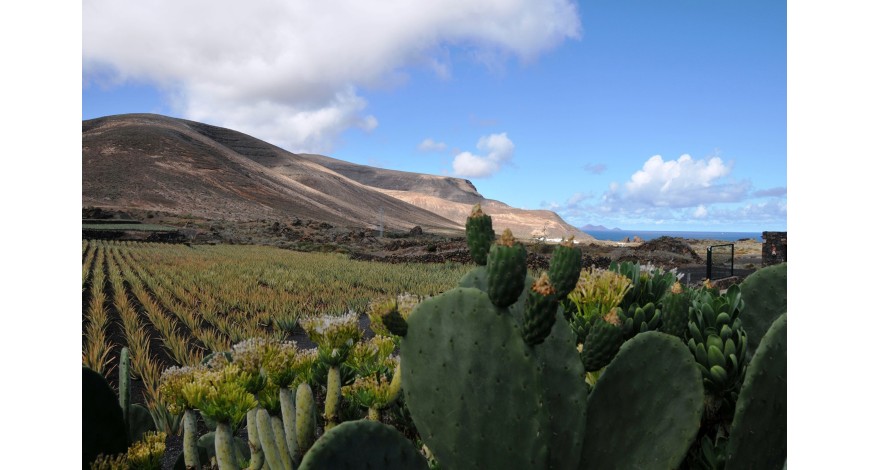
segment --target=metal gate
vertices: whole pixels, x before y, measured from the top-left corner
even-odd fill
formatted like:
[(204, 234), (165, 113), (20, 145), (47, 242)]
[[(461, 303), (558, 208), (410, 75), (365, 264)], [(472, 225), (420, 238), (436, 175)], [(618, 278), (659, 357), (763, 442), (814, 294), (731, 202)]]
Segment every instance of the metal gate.
[(723, 244), (717, 245), (707, 246), (707, 279), (712, 280), (720, 279), (730, 277), (734, 275), (734, 244)]

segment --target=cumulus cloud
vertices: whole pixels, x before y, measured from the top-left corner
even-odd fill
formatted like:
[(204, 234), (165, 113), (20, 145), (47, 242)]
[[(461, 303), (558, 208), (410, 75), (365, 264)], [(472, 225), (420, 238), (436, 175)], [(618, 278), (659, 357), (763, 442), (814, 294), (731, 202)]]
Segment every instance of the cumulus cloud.
[(576, 6), (571, 0), (502, 0), (378, 1), (361, 3), (353, 0), (336, 0), (331, 2), (267, 0), (255, 2), (174, 1), (84, 0), (82, 7), (82, 59), (84, 83), (137, 81), (160, 85), (183, 116), (232, 127), (295, 151), (327, 149), (337, 136), (350, 126), (370, 130), (377, 126), (377, 118), (365, 114), (366, 103), (358, 90), (401, 81), (405, 67), (427, 68), (440, 77), (450, 77), (449, 46), (458, 46), (472, 57), (516, 57), (526, 62), (566, 39), (580, 37), (580, 21)]
[[(690, 227), (705, 230), (714, 227), (731, 230), (735, 227), (784, 227), (787, 215), (786, 188), (775, 188), (753, 192), (750, 181), (736, 181), (731, 176), (733, 163), (726, 163), (719, 157), (696, 160), (687, 154), (668, 162), (658, 155), (650, 158), (623, 183), (614, 182), (599, 195), (576, 193), (563, 204), (550, 203), (546, 206), (558, 212), (566, 221), (576, 224), (595, 223), (610, 226), (647, 226), (664, 225)], [(760, 203), (749, 202), (755, 197), (772, 197)]]
[(746, 198), (751, 186), (748, 181), (731, 181), (726, 178), (731, 172), (731, 164), (725, 164), (719, 156), (701, 160), (694, 160), (690, 155), (684, 154), (676, 160), (665, 161), (660, 155), (651, 156), (639, 171), (635, 172), (626, 184), (613, 186), (606, 199), (612, 204), (621, 204), (633, 207), (664, 207), (677, 208), (694, 207), (701, 204), (736, 202)]
[(505, 132), (482, 137), (478, 141), (477, 148), (483, 155), (473, 154), (467, 151), (462, 152), (454, 157), (453, 170), (456, 176), (471, 178), (483, 178), (488, 177), (500, 170), (503, 166), (511, 161), (514, 151), (514, 145)]
[(430, 138), (425, 138), (418, 146), (418, 150), (424, 152), (444, 152), (447, 148), (447, 144), (443, 142), (437, 142)]

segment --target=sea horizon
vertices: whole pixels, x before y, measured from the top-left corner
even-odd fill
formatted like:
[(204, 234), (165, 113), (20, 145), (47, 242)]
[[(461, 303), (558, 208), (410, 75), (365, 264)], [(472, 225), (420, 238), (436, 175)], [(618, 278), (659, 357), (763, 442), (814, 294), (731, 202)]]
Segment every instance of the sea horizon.
[(636, 236), (640, 238), (644, 241), (647, 241), (664, 236), (676, 237), (690, 239), (705, 239), (718, 240), (730, 242), (742, 239), (750, 239), (761, 242), (762, 240), (762, 232), (740, 232), (718, 231), (660, 231), (638, 230), (583, 230), (583, 232), (588, 234), (598, 240), (605, 241), (622, 241), (626, 238), (632, 239)]

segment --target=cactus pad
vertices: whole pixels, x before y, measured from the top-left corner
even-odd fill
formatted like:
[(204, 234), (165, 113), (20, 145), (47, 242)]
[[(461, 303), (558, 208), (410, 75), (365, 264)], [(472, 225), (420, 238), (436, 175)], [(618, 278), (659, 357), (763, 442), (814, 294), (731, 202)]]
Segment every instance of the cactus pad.
[(646, 470), (678, 468), (695, 438), (700, 426), (704, 402), (703, 385), (693, 357), (678, 338), (659, 332), (644, 332), (623, 344), (619, 352), (599, 379), (590, 395), (586, 439), (583, 446), (582, 468), (599, 469), (618, 469), (641, 468)]
[(556, 290), (556, 295), (559, 300), (564, 299), (575, 287), (579, 278), (582, 265), (582, 253), (579, 247), (574, 247), (573, 235), (571, 238), (556, 247), (551, 257), (550, 266), (548, 272), (551, 282)]
[(489, 297), (493, 304), (501, 308), (506, 308), (515, 302), (524, 291), (524, 285), (527, 274), (527, 266), (526, 262), (527, 254), (525, 247), (513, 237), (509, 229), (506, 229), (501, 238), (496, 241), (491, 247), (488, 255), (486, 268), (488, 281), (487, 286)]
[(394, 428), (376, 421), (361, 420), (342, 423), (324, 434), (305, 455), (298, 470), (320, 470), (370, 468), (374, 469), (395, 470), (428, 470), (428, 465), (426, 460), (413, 444)]
[(787, 263), (783, 263), (766, 267), (750, 275), (739, 285), (744, 301), (744, 309), (740, 316), (743, 327), (747, 334), (747, 354), (751, 357), (770, 326), (783, 312), (787, 311)]
[(755, 355), (752, 359), (746, 373), (746, 379), (738, 398), (727, 452), (728, 456), (727, 469), (774, 468), (785, 465), (787, 443), (786, 439), (787, 423), (787, 353), (786, 314), (782, 314), (773, 324), (761, 341)]
[(483, 213), (479, 203), (473, 207), (471, 215), (466, 220), (466, 238), (472, 260), (479, 265), (485, 265), (487, 262), (487, 255), (491, 245), (495, 239), (495, 234), (492, 225), (492, 220), (490, 216)]
[(608, 364), (618, 352), (620, 347), (624, 343), (622, 327), (615, 312), (612, 312), (602, 318), (597, 318), (593, 320), (593, 324), (584, 339), (581, 356), (587, 371), (592, 372), (600, 370)]
[(102, 375), (95, 371), (82, 366), (82, 448), (83, 468), (90, 468), (90, 463), (94, 461), (99, 454), (110, 455), (126, 452), (128, 444), (126, 426), (120, 404), (111, 387)]
[(402, 340), (402, 383), (407, 404), (423, 440), (444, 468), (577, 468), (584, 435), (586, 390), (582, 380), (585, 370), (574, 345), (573, 335), (559, 312), (553, 330), (543, 343), (532, 349), (523, 342), (517, 316), (503, 314), (490, 302), (487, 294), (475, 288), (457, 288), (418, 304), (408, 320), (408, 334)]

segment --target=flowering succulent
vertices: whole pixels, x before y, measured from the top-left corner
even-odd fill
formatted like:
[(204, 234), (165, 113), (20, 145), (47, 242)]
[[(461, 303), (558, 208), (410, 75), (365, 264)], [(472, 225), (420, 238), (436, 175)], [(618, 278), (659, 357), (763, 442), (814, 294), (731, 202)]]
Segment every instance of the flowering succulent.
[(609, 312), (615, 307), (619, 305), (631, 286), (631, 279), (617, 272), (594, 268), (582, 270), (575, 289), (567, 296), (576, 306), (579, 314), (587, 320), (591, 320), (593, 316), (598, 315), (602, 312)]
[(201, 367), (180, 367), (174, 366), (165, 370), (162, 374), (158, 388), (158, 392), (164, 401), (167, 409), (173, 415), (181, 415), (187, 409), (191, 409), (196, 406), (189, 401), (183, 391), (183, 387), (187, 384), (193, 382), (197, 373), (206, 370)]
[(356, 403), (363, 407), (379, 409), (386, 407), (391, 401), (390, 390), (390, 382), (384, 374), (375, 374), (365, 377), (357, 377), (354, 382), (350, 385), (342, 387), (342, 395), (346, 397), (354, 403)]
[(314, 383), (315, 366), (318, 361), (318, 353), (316, 349), (307, 349), (305, 350), (298, 350), (294, 358), (293, 368), (296, 375), (292, 386), (295, 387), (302, 383)]
[(321, 360), (332, 366), (337, 365), (345, 361), (350, 350), (362, 337), (362, 331), (359, 326), (356, 314), (349, 312), (342, 315), (335, 316), (331, 315), (323, 315), (304, 319), (300, 322), (308, 335), (318, 346)]
[(234, 362), (220, 370), (204, 370), (195, 375), (193, 381), (185, 384), (182, 388), (182, 393), (188, 401), (194, 407), (200, 410), (203, 415), (220, 423), (228, 423), (236, 428), (248, 411), (258, 405), (254, 395), (245, 390), (245, 384), (251, 380), (251, 374), (242, 371)]
[(295, 341), (279, 342), (274, 345), (272, 352), (262, 364), (263, 370), (270, 381), (281, 388), (289, 387), (294, 382), (298, 371), (295, 367), (298, 348)]
[(127, 464), (129, 469), (134, 470), (159, 470), (161, 467), (161, 462), (166, 449), (166, 433), (162, 432), (147, 432), (140, 441), (135, 442), (128, 450), (127, 455)]

